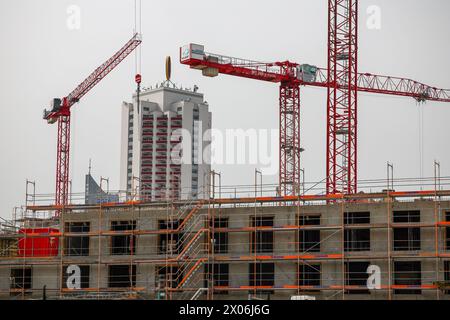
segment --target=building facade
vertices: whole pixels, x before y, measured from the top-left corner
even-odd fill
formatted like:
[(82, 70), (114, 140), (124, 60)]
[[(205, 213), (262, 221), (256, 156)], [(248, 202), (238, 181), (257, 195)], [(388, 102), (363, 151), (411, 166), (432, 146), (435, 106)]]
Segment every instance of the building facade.
[[(65, 213), (63, 224), (50, 226), (59, 231), (59, 247), (56, 251), (34, 252), (33, 256), (25, 256), (20, 252), (0, 258), (0, 297), (7, 299), (11, 297), (40, 298), (44, 284), (50, 297), (62, 297), (95, 293), (110, 294), (133, 293), (144, 299), (207, 299), (246, 299), (250, 297), (284, 299), (305, 295), (319, 299), (450, 299), (450, 200), (437, 198), (397, 199), (375, 194), (372, 199), (328, 204), (318, 201), (297, 205), (280, 202), (274, 198), (273, 202), (258, 203), (224, 200), (220, 208), (202, 201), (177, 205), (175, 209), (166, 202), (135, 205), (118, 204), (114, 206), (78, 206)], [(69, 281), (74, 269), (79, 271), (79, 283)]]
[(133, 95), (133, 103), (123, 102), (122, 109), (121, 167), (121, 190), (126, 190), (128, 194), (139, 193), (140, 198), (151, 201), (169, 199), (199, 199), (204, 197), (204, 182), (209, 177), (210, 169), (210, 157), (208, 146), (210, 142), (209, 133), (211, 126), (211, 113), (203, 95), (196, 90), (179, 89), (167, 81), (155, 88), (147, 89), (141, 92), (138, 107), (136, 95)]

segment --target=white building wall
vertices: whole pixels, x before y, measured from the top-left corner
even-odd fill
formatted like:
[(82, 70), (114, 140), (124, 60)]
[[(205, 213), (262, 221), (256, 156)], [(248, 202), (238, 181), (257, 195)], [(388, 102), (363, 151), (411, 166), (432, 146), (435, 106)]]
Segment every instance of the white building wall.
[(121, 118), (121, 145), (120, 168), (120, 190), (127, 191), (127, 184), (128, 180), (127, 176), (128, 166), (128, 150), (129, 128), (130, 130), (129, 121), (129, 114), (133, 108), (133, 105), (129, 103), (124, 102), (122, 103)]
[[(209, 181), (209, 175), (211, 171), (211, 157), (210, 150), (211, 136), (212, 120), (212, 116), (211, 112), (209, 112), (207, 104), (199, 104), (200, 111), (199, 118), (202, 124), (201, 128), (202, 130), (201, 134), (202, 140), (201, 138), (202, 143), (200, 153), (200, 159), (202, 159), (198, 166), (198, 189), (199, 195), (206, 191), (206, 186), (203, 186), (205, 182)], [(200, 196), (203, 198), (207, 196), (206, 194)]]

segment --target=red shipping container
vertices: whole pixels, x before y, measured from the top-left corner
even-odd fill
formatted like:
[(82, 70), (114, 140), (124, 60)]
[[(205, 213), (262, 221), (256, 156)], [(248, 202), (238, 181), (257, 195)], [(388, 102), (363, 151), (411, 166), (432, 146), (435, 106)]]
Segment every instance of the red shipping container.
[(26, 228), (24, 229), (20, 229), (18, 233), (26, 235), (24, 237), (20, 238), (18, 246), (18, 256), (25, 257), (33, 257), (54, 256), (58, 256), (59, 238), (51, 235), (60, 233), (58, 229), (50, 228)]

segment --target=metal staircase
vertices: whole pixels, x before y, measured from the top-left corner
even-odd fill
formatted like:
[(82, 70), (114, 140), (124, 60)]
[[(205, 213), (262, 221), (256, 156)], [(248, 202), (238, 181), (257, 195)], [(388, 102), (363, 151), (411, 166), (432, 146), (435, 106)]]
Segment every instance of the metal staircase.
[[(206, 257), (208, 253), (207, 242), (205, 237), (208, 233), (207, 224), (207, 215), (198, 213), (205, 202), (201, 201), (194, 206), (183, 210), (179, 210), (176, 215), (171, 218), (174, 220), (182, 221), (175, 230), (179, 236), (175, 246), (174, 252), (179, 253), (170, 258), (168, 262), (176, 264), (177, 268), (171, 268), (167, 275), (169, 282), (173, 284), (170, 289), (172, 299), (182, 300), (196, 298), (196, 299), (201, 295), (196, 292), (203, 286), (203, 274), (199, 271), (207, 259)], [(183, 215), (183, 211), (188, 213)]]
[(208, 288), (199, 288), (194, 294), (191, 298), (190, 300), (196, 300), (200, 297), (203, 292), (207, 292), (208, 290)]

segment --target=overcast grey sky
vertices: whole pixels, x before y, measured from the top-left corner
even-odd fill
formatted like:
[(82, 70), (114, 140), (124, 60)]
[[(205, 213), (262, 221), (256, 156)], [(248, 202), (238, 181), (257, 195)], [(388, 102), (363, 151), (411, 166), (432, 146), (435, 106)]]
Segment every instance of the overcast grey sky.
[[(0, 2), (0, 91), (1, 95), (0, 122), (0, 216), (9, 218), (12, 207), (24, 204), (26, 178), (37, 181), (37, 193), (53, 193), (55, 187), (56, 125), (51, 126), (42, 120), (42, 111), (53, 97), (64, 97), (95, 68), (131, 37), (134, 24), (134, 0), (116, 1), (15, 0)], [(206, 51), (263, 61), (287, 60), (325, 66), (327, 55), (327, 0), (301, 0), (253, 1), (247, 0), (219, 2), (208, 0), (172, 1), (154, 1), (142, 0), (142, 73), (144, 85), (148, 86), (164, 80), (164, 57), (171, 54), (173, 63), (172, 81), (187, 87), (199, 86), (210, 106), (213, 116), (213, 127), (223, 130), (230, 128), (278, 129), (278, 85), (232, 77), (202, 78), (200, 73), (178, 63), (178, 47), (189, 42), (204, 44)], [(411, 78), (437, 87), (450, 88), (449, 0), (360, 0), (359, 71)], [(120, 114), (121, 101), (130, 100), (134, 88), (134, 56), (131, 56), (98, 85), (73, 108), (71, 171), (74, 191), (82, 191), (90, 157), (93, 162), (93, 176), (111, 177), (111, 189), (119, 188)], [(386, 161), (394, 162), (396, 177), (416, 177), (420, 176), (419, 153), (419, 109), (413, 99), (364, 94), (359, 94), (359, 179), (384, 178)], [(302, 91), (302, 144), (307, 150), (303, 155), (303, 166), (307, 171), (307, 180), (321, 181), (325, 176), (326, 90), (305, 87)], [(424, 176), (432, 176), (434, 158), (441, 161), (443, 175), (450, 175), (450, 150), (448, 146), (450, 135), (450, 104), (428, 102), (424, 108)], [(236, 166), (215, 166), (223, 175), (223, 184), (252, 184), (254, 166)], [(371, 30), (366, 27), (366, 8), (375, 4), (381, 8), (381, 30)], [(80, 29), (71, 30), (67, 26), (69, 5), (78, 5), (81, 11)], [(278, 181), (276, 176), (264, 177), (266, 183)]]

